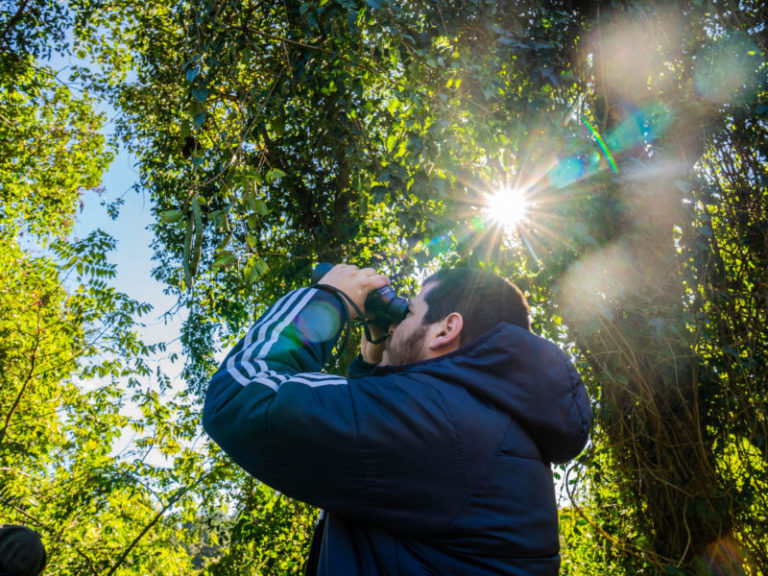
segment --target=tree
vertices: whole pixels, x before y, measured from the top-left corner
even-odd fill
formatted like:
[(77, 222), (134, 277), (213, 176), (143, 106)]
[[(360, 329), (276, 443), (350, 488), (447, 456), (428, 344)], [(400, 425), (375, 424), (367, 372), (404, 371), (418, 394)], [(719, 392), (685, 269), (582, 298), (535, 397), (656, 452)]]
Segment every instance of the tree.
[[(606, 239), (591, 248), (587, 246), (562, 283), (562, 312), (600, 387), (600, 435), (606, 450), (591, 469), (595, 483), (610, 478), (620, 487), (618, 494), (600, 495), (600, 504), (620, 502), (630, 515), (633, 537), (618, 539), (630, 566), (649, 564), (670, 571), (694, 571), (719, 564), (728, 573), (738, 573), (738, 554), (724, 559), (738, 534), (748, 558), (744, 565), (756, 575), (765, 564), (765, 524), (756, 511), (762, 509), (765, 483), (764, 402), (754, 402), (766, 375), (759, 366), (764, 335), (754, 331), (761, 318), (761, 273), (754, 267), (766, 261), (765, 247), (754, 241), (765, 213), (764, 167), (757, 135), (765, 130), (761, 100), (765, 98), (766, 74), (759, 30), (764, 10), (755, 4), (736, 14), (727, 7), (685, 5), (641, 12), (642, 4), (629, 3), (595, 24), (603, 41), (593, 49), (596, 123), (615, 152), (621, 153), (619, 175), (599, 189), (597, 201), (613, 205), (610, 220), (600, 216), (597, 207), (587, 205), (583, 220), (593, 236), (600, 233)], [(622, 46), (635, 45), (641, 35), (646, 45), (638, 56), (644, 68), (636, 77), (622, 76)], [(722, 150), (750, 168), (737, 177)], [(646, 149), (626, 148), (632, 130)], [(666, 77), (672, 69), (675, 74), (674, 83)], [(739, 125), (751, 127), (739, 135)]]
[[(161, 374), (154, 384), (148, 359), (164, 345), (146, 345), (137, 334), (140, 318), (148, 312), (148, 305), (133, 301), (108, 284), (116, 270), (107, 257), (115, 241), (99, 230), (80, 240), (70, 237), (77, 209), (87, 191), (96, 189), (113, 153), (102, 132), (104, 120), (87, 91), (78, 94), (43, 60), (55, 50), (66, 50), (66, 31), (76, 15), (61, 3), (25, 1), (0, 14), (0, 287), (0, 521), (28, 524), (43, 534), (51, 567), (61, 574), (188, 573), (191, 559), (182, 547), (170, 547), (168, 541), (185, 541), (180, 519), (197, 511), (189, 491), (195, 486), (198, 500), (206, 501), (199, 467), (189, 443), (198, 429), (185, 402), (163, 403), (160, 392), (170, 384)], [(147, 461), (154, 447), (174, 463), (173, 469)], [(133, 432), (136, 441), (118, 455), (114, 451), (126, 432)], [(125, 408), (131, 400), (133, 413)]]

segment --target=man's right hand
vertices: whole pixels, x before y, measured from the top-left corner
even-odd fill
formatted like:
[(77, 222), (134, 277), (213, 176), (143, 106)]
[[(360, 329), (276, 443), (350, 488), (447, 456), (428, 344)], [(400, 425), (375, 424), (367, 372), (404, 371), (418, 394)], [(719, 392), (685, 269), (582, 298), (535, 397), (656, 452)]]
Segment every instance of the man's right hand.
[[(369, 364), (380, 364), (383, 358), (383, 354), (386, 349), (388, 340), (375, 344), (368, 340), (366, 334), (363, 334), (361, 341), (361, 355), (364, 361)], [(371, 336), (374, 341), (379, 339), (387, 334), (373, 322), (368, 324)]]
[[(353, 301), (358, 308), (364, 312), (365, 299), (369, 293), (389, 284), (389, 280), (386, 276), (379, 274), (372, 268), (360, 269), (353, 265), (337, 264), (319, 280), (318, 284), (328, 285), (342, 292)], [(351, 319), (355, 319), (359, 314), (346, 302)]]

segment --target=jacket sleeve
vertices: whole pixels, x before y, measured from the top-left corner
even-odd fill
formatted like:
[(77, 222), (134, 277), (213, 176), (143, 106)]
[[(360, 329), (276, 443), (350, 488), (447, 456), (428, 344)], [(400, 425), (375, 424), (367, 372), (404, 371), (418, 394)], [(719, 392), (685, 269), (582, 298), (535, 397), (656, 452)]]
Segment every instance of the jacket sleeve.
[(440, 414), (442, 402), (437, 392), (425, 396), (428, 409), (408, 391), (419, 385), (405, 377), (366, 377), (350, 380), (320, 371), (340, 333), (342, 307), (333, 295), (314, 289), (301, 289), (288, 294), (274, 304), (235, 347), (212, 378), (203, 407), (203, 424), (206, 431), (239, 466), (261, 481), (290, 496), (353, 519), (366, 519), (388, 527), (427, 532), (448, 524), (465, 497), (457, 490), (459, 469), (449, 414)]

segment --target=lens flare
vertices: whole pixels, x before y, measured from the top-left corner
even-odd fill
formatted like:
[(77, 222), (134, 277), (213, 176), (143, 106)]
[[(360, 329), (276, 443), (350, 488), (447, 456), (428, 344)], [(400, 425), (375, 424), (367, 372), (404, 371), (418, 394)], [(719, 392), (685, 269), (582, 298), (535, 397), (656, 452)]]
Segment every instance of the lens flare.
[(608, 161), (611, 168), (614, 173), (618, 172), (615, 162), (608, 148), (600, 135), (593, 127), (586, 118), (582, 118), (584, 123), (593, 135), (598, 143), (600, 147)]
[(527, 215), (529, 208), (529, 202), (526, 194), (524, 190), (516, 188), (501, 188), (487, 198), (485, 210), (487, 217), (501, 226), (508, 232), (514, 231), (517, 227), (527, 219)]
[(694, 81), (697, 91), (705, 98), (714, 102), (724, 103), (741, 100), (750, 100), (760, 90), (760, 69), (764, 63), (763, 55), (755, 43), (744, 32), (726, 34), (698, 52), (694, 66)]

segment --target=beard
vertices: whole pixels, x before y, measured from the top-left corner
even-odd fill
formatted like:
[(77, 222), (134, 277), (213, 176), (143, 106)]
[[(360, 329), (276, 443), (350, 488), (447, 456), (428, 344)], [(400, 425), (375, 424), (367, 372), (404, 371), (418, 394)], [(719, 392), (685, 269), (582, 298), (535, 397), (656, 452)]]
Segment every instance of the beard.
[(402, 340), (394, 341), (390, 340), (382, 364), (396, 366), (408, 364), (421, 361), (425, 358), (423, 351), (424, 340), (428, 327), (425, 325), (420, 325), (412, 332)]

